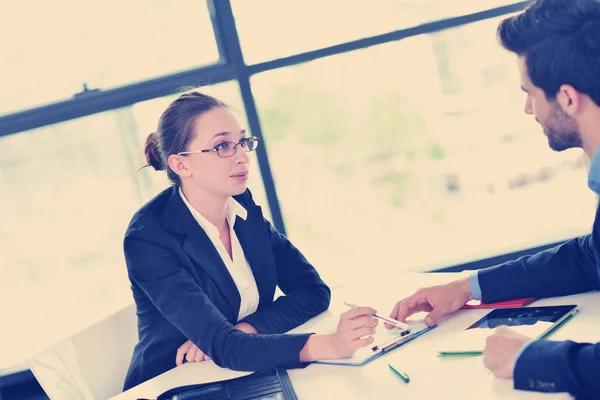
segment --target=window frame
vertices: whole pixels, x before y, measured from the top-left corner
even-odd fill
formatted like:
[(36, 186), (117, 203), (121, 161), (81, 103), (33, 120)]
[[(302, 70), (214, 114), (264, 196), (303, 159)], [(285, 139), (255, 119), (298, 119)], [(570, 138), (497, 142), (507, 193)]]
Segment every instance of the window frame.
[[(273, 60), (250, 65), (245, 64), (230, 0), (206, 0), (219, 55), (219, 60), (215, 63), (197, 68), (107, 90), (92, 89), (76, 93), (69, 99), (0, 116), (0, 137), (101, 112), (176, 93), (179, 88), (192, 85), (215, 84), (233, 80), (238, 83), (250, 129), (262, 142), (264, 139), (250, 82), (252, 75), (386, 43), (424, 34), (436, 32), (520, 11), (527, 5), (529, 1), (522, 1), (465, 15), (425, 23), (420, 25), (360, 39)], [(267, 146), (260, 146), (257, 151), (257, 157), (274, 226), (282, 233), (286, 233), (285, 226), (268, 158)]]

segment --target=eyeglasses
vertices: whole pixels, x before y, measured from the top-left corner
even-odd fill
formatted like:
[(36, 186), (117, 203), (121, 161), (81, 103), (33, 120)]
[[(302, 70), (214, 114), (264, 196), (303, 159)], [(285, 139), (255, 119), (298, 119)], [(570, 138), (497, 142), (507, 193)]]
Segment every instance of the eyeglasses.
[(211, 149), (206, 149), (191, 151), (185, 151), (177, 153), (177, 155), (182, 155), (200, 153), (216, 152), (219, 157), (226, 158), (233, 156), (236, 153), (238, 144), (245, 152), (255, 151), (258, 146), (259, 138), (252, 136), (243, 138), (237, 143), (233, 142), (222, 142), (217, 145)]

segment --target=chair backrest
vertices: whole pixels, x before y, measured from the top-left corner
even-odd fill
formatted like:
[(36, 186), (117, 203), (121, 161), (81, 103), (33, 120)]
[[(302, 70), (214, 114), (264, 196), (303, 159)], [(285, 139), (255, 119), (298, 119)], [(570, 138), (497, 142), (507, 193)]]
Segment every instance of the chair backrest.
[(75, 399), (80, 400), (104, 400), (114, 396), (121, 392), (134, 348), (138, 340), (136, 310), (134, 303), (37, 355), (29, 360), (29, 365), (34, 375), (48, 396), (53, 400)]

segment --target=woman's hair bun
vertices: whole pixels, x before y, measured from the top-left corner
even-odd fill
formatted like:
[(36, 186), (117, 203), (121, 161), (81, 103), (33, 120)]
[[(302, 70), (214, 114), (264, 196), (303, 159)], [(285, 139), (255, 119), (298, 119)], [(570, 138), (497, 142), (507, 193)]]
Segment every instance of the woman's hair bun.
[(148, 165), (155, 169), (155, 170), (160, 171), (165, 169), (162, 159), (161, 154), (159, 149), (158, 136), (156, 132), (152, 132), (146, 139), (144, 151), (146, 159)]

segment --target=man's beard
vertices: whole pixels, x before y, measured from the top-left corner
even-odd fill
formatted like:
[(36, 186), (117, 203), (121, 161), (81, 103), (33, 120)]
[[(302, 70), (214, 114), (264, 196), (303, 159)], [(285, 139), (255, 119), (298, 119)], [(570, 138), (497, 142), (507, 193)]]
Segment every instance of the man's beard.
[(563, 111), (559, 104), (555, 101), (550, 102), (550, 114), (545, 124), (543, 124), (544, 131), (548, 139), (549, 147), (555, 151), (561, 151), (572, 148), (582, 147), (581, 136), (577, 122)]

